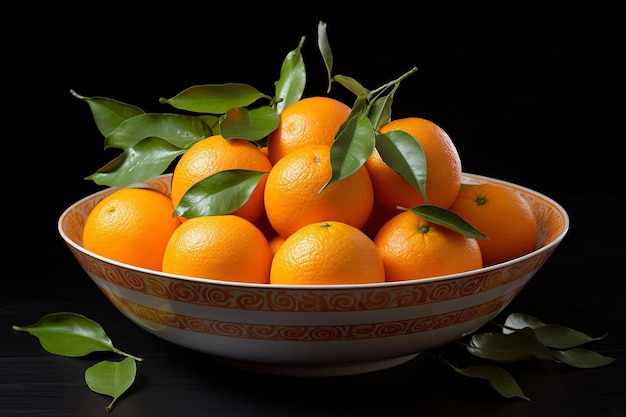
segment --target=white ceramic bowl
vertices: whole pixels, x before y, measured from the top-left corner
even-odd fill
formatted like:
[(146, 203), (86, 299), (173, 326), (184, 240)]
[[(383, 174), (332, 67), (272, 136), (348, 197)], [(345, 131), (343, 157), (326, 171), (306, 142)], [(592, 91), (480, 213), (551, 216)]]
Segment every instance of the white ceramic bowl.
[[(374, 284), (325, 286), (299, 286), (250, 284), (191, 278), (147, 270), (111, 260), (84, 249), (81, 244), (83, 226), (91, 208), (114, 189), (105, 189), (84, 198), (65, 209), (58, 222), (58, 230), (74, 256), (92, 280), (118, 309), (140, 327), (167, 341), (211, 355), (229, 365), (257, 372), (288, 375), (321, 376), (363, 373), (388, 368), (411, 360), (421, 352), (449, 343), (477, 330), (491, 320), (510, 303), (552, 254), (567, 233), (569, 226), (569, 216), (557, 202), (533, 190), (507, 182), (478, 175), (464, 174), (464, 182), (492, 183), (515, 189), (529, 201), (538, 220), (538, 248), (527, 255), (496, 265), (470, 272), (425, 279)], [(169, 192), (170, 175), (163, 175), (147, 183), (154, 188)]]

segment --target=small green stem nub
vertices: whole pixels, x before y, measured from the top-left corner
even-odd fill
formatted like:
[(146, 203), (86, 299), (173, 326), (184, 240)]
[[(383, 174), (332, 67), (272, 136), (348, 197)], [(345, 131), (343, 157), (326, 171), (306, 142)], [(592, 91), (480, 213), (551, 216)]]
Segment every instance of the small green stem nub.
[(118, 349), (114, 348), (113, 347), (113, 352), (114, 352), (121, 355), (132, 358), (133, 359), (136, 361), (142, 362), (143, 360), (143, 358), (137, 357), (133, 355), (126, 353)]

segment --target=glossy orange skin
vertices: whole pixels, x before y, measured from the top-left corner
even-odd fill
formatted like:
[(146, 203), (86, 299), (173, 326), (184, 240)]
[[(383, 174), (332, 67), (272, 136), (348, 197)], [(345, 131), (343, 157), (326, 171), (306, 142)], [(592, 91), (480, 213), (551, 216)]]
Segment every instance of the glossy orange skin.
[[(170, 194), (175, 207), (178, 205), (183, 196), (191, 186), (203, 179), (220, 171), (231, 169), (244, 169), (265, 172), (269, 172), (272, 164), (262, 150), (255, 145), (245, 140), (237, 139), (226, 140), (220, 135), (214, 135), (196, 142), (184, 153), (174, 167)], [(256, 188), (246, 203), (239, 209), (230, 214), (238, 215), (254, 223), (262, 217), (264, 211), (263, 200), (264, 187), (267, 176), (261, 179)]]
[(374, 192), (369, 175), (364, 166), (350, 176), (332, 184), (320, 192), (331, 176), (330, 147), (325, 145), (308, 145), (285, 156), (273, 167), (268, 176), (265, 187), (265, 206), (266, 214), (273, 228), (277, 233), (286, 238), (300, 228), (310, 223), (331, 220), (344, 222), (358, 228), (363, 227), (370, 216), (374, 202)]
[(322, 96), (312, 96), (300, 100), (285, 108), (280, 115), (279, 126), (267, 137), (267, 153), (272, 164), (276, 164), (281, 158), (291, 152), (304, 146), (314, 144), (331, 146), (341, 124), (345, 122), (350, 114), (351, 108), (342, 102), (333, 98)]
[(268, 242), (262, 232), (251, 223), (242, 217), (234, 215), (198, 216), (187, 220), (174, 232), (169, 241), (164, 254), (162, 269), (165, 272), (199, 278), (206, 278), (219, 280), (265, 284), (269, 282), (269, 272), (272, 256), (272, 252)]
[(109, 195), (99, 202), (91, 211), (86, 221), (83, 232), (83, 244), (84, 248), (105, 257), (139, 267), (160, 271), (161, 264), (166, 245), (171, 235), (181, 223), (179, 219), (172, 216), (174, 210), (171, 198), (162, 192), (147, 188), (122, 188)]
[(509, 188), (492, 184), (484, 184), (465, 187), (461, 190), (455, 202), (449, 208), (477, 229), (488, 236), (488, 240), (481, 237), (478, 241), (483, 255), (483, 263), (487, 266), (506, 261), (526, 254), (535, 249), (537, 242), (537, 222), (530, 205), (520, 194)]
[(396, 215), (381, 227), (374, 239), (375, 244), (384, 263), (387, 281), (399, 281), (428, 278), (480, 269), (483, 265), (481, 252), (477, 240), (473, 238), (467, 238), (455, 231), (428, 221), (410, 211), (405, 211)]
[[(459, 152), (449, 136), (443, 129), (430, 120), (414, 117), (393, 120), (379, 129), (380, 133), (385, 133), (395, 130), (402, 130), (412, 135), (422, 146), (425, 156), (427, 169), (426, 192), (429, 204), (445, 208), (449, 207), (455, 199), (460, 188), (462, 176), (462, 167)], [(401, 176), (390, 168), (381, 158), (378, 149), (374, 151), (365, 164), (373, 183), (377, 203), (387, 210), (396, 213), (402, 211), (396, 207), (410, 208), (425, 204), (425, 200), (418, 190)]]
[(367, 235), (358, 229), (345, 223), (334, 221), (309, 223), (284, 240), (274, 256), (271, 269), (270, 284), (307, 285), (326, 285), (380, 283), (385, 281), (385, 275), (383, 263), (373, 242)]

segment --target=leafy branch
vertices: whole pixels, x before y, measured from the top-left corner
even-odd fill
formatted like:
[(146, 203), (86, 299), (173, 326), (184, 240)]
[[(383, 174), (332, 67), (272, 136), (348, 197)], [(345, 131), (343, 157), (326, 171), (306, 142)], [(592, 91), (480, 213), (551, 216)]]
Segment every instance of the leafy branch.
[[(198, 141), (211, 135), (220, 134), (226, 139), (241, 139), (250, 141), (260, 147), (266, 143), (267, 136), (278, 127), (282, 110), (302, 97), (306, 84), (306, 70), (301, 50), (306, 37), (302, 37), (296, 48), (288, 53), (283, 61), (273, 95), (264, 93), (252, 86), (241, 83), (211, 84), (191, 86), (170, 98), (161, 97), (159, 101), (185, 113), (146, 113), (139, 107), (104, 97), (85, 97), (70, 89), (71, 94), (88, 104), (97, 127), (104, 138), (104, 149), (119, 149), (119, 155), (86, 178), (100, 185), (123, 187), (145, 182), (167, 171), (178, 157)], [(327, 71), (329, 93), (333, 83), (338, 83), (356, 96), (349, 115), (338, 131), (331, 147), (331, 176), (318, 192), (321, 193), (330, 185), (355, 173), (376, 149), (384, 162), (416, 188), (428, 206), (426, 191), (427, 168), (425, 154), (419, 142), (409, 133), (397, 130), (383, 134), (378, 132), (379, 128), (390, 121), (394, 96), (401, 82), (417, 71), (415, 67), (396, 78), (372, 90), (367, 89), (352, 77), (333, 73), (333, 57), (324, 22), (318, 22), (318, 46)], [(175, 213), (189, 217), (230, 213), (245, 204), (250, 194), (250, 187), (255, 187), (263, 176), (261, 172), (253, 173), (243, 170), (233, 170), (227, 173), (219, 172), (212, 177), (202, 180), (183, 196)], [(430, 210), (430, 221), (452, 229), (469, 237), (486, 237), (447, 209)]]
[[(275, 96), (268, 95), (249, 85), (241, 83), (211, 84), (191, 86), (171, 98), (160, 98), (159, 102), (185, 112), (185, 114), (169, 113), (147, 113), (137, 106), (101, 96), (85, 97), (70, 89), (72, 95), (88, 104), (97, 128), (104, 137), (104, 149), (116, 148), (120, 151), (115, 158), (86, 178), (98, 184), (113, 187), (124, 187), (149, 180), (165, 172), (177, 158), (196, 142), (214, 134), (221, 134), (226, 140), (235, 138), (249, 141), (261, 146), (269, 133), (276, 129), (279, 123), (279, 114), (283, 108), (300, 99), (304, 91), (306, 76), (301, 50), (305, 38), (303, 37), (295, 50), (289, 52), (283, 62), (279, 79), (275, 84)], [(267, 100), (265, 104), (259, 102)]]

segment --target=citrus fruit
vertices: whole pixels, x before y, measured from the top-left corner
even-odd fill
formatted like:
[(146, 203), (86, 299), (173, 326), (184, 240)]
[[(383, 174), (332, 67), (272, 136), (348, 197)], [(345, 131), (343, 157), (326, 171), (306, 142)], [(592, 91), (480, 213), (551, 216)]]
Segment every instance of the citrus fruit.
[(165, 249), (162, 268), (163, 272), (195, 277), (237, 282), (258, 283), (268, 283), (272, 254), (269, 244), (262, 232), (246, 219), (235, 215), (196, 216), (182, 223), (172, 235)]
[(317, 285), (360, 284), (384, 282), (385, 278), (383, 263), (372, 240), (359, 229), (345, 223), (333, 221), (311, 223), (301, 228), (283, 241), (273, 258), (270, 275), (270, 284)]
[[(449, 207), (455, 199), (461, 184), (462, 169), (460, 156), (456, 147), (449, 136), (440, 126), (429, 120), (416, 117), (409, 117), (393, 120), (380, 128), (379, 133), (385, 133), (395, 130), (401, 130), (412, 135), (419, 143), (423, 149), (426, 161), (427, 173), (425, 189), (429, 204), (445, 208)], [(376, 148), (365, 163), (371, 178), (375, 192), (376, 201), (387, 210), (396, 213), (400, 211), (397, 206), (409, 208), (425, 204), (425, 200), (416, 188), (387, 165), (382, 159)]]
[(272, 167), (265, 185), (265, 208), (268, 219), (275, 231), (283, 237), (287, 237), (303, 226), (311, 223), (330, 220), (339, 221), (361, 228), (368, 221), (374, 202), (373, 187), (367, 171), (364, 166), (348, 177), (331, 184), (320, 193), (321, 189), (331, 177), (330, 146), (324, 145), (307, 145), (288, 154)]
[(455, 212), (474, 227), (489, 237), (477, 239), (482, 251), (484, 265), (487, 266), (506, 261), (530, 252), (535, 249), (537, 240), (537, 222), (529, 203), (519, 193), (512, 189), (494, 184), (483, 184), (479, 185), (473, 185), (462, 188), (454, 203), (450, 206), (450, 210)]
[(279, 235), (276, 235), (269, 239), (269, 244), (273, 254), (275, 254), (285, 240), (286, 239)]
[(157, 190), (146, 188), (121, 188), (106, 197), (96, 204), (87, 217), (83, 232), (83, 247), (99, 255), (121, 262), (135, 266), (155, 270), (160, 270), (163, 255), (169, 238), (181, 223), (179, 219), (173, 216), (174, 207), (169, 196)]
[(476, 238), (467, 238), (457, 232), (426, 220), (411, 211), (403, 211), (392, 218), (383, 225), (374, 238), (374, 242), (383, 261), (387, 281), (400, 281), (433, 277), (463, 272), (482, 268), (482, 260), (480, 248)]
[(285, 155), (305, 145), (315, 144), (332, 145), (336, 134), (342, 123), (346, 121), (352, 109), (342, 102), (333, 98), (322, 96), (311, 96), (297, 101), (285, 108), (280, 115), (280, 121), (278, 127), (267, 136), (267, 151), (270, 161), (274, 164)]
[[(220, 171), (234, 169), (242, 169), (267, 172), (271, 169), (271, 164), (265, 154), (255, 145), (245, 140), (237, 139), (226, 140), (220, 135), (214, 135), (194, 143), (181, 157), (174, 167), (171, 182), (171, 197), (175, 208), (179, 204), (184, 194), (196, 183)], [(255, 190), (243, 206), (230, 214), (238, 215), (254, 223), (261, 218), (264, 210), (263, 205), (263, 193), (266, 177), (265, 175), (258, 184)]]

